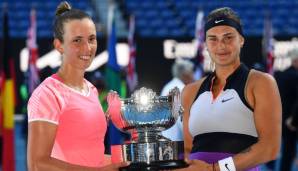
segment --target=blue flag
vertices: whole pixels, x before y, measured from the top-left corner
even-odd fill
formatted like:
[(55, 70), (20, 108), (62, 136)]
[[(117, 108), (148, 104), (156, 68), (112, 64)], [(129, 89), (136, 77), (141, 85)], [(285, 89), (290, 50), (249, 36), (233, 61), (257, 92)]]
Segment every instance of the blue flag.
[(107, 65), (109, 65), (107, 66), (115, 71), (120, 71), (120, 67), (117, 62), (116, 44), (117, 44), (116, 30), (114, 18), (113, 20), (113, 17), (109, 23), (112, 26), (109, 26), (108, 45), (108, 56), (109, 56)]
[[(112, 5), (109, 10), (108, 21), (108, 61), (106, 67), (105, 74), (105, 78), (108, 90), (112, 90), (117, 91), (122, 98), (121, 93), (121, 69), (117, 62), (116, 44), (117, 44), (116, 30), (115, 23), (113, 15), (114, 15), (114, 8)], [(112, 146), (112, 145), (116, 145), (123, 144), (124, 139), (126, 134), (117, 129), (111, 121), (110, 121), (108, 129), (109, 144)]]

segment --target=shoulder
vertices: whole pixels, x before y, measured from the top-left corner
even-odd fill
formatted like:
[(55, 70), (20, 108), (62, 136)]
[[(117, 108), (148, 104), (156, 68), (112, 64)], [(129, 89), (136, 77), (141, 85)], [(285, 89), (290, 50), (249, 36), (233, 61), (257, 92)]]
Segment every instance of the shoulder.
[(55, 95), (62, 94), (60, 93), (65, 92), (66, 87), (58, 80), (52, 77), (49, 77), (47, 78), (41, 83), (40, 84), (34, 91), (33, 94), (36, 93), (44, 93), (49, 95), (50, 94)]
[[(278, 87), (276, 82), (273, 76), (267, 73), (266, 73), (252, 69), (251, 69), (249, 73), (248, 79), (246, 83), (246, 88), (245, 93), (246, 95), (246, 99), (250, 106), (255, 110), (256, 104), (260, 104), (266, 101), (267, 102), (271, 101), (274, 97), (278, 98), (279, 94)], [(267, 97), (272, 97), (270, 98)]]
[(34, 90), (32, 95), (40, 94), (41, 93), (45, 92), (49, 92), (49, 90), (54, 89), (58, 86), (56, 80), (51, 77), (46, 78), (43, 82), (41, 82), (39, 86)]
[(276, 82), (273, 76), (267, 73), (266, 73), (252, 69), (250, 72), (249, 78), (248, 82), (252, 87), (253, 88), (260, 86), (265, 86), (269, 84), (269, 85), (273, 84), (277, 83)]
[(201, 79), (189, 84), (185, 86), (182, 92), (182, 100), (185, 102), (190, 104), (194, 99), (198, 92), (202, 84), (207, 77), (205, 77), (201, 78)]
[[(248, 82), (247, 81), (247, 85), (248, 95), (251, 95), (251, 97), (255, 97), (250, 101), (254, 101), (254, 99), (256, 104), (258, 100), (256, 99), (262, 99), (270, 97), (268, 96), (272, 97), (275, 95), (279, 95), (278, 87), (276, 82), (273, 76), (267, 73), (262, 72), (254, 70), (251, 70)], [(267, 100), (271, 100), (273, 99), (269, 99)]]
[(38, 105), (36, 107), (38, 108), (40, 104), (44, 103), (44, 105), (46, 105), (56, 103), (60, 106), (63, 104), (64, 104), (65, 99), (65, 95), (67, 91), (67, 88), (58, 80), (52, 77), (48, 77), (34, 90), (29, 100), (28, 105), (28, 106), (33, 107), (34, 105)]
[(196, 90), (198, 90), (200, 86), (202, 83), (202, 82), (203, 81), (199, 80), (197, 81), (196, 81), (192, 83), (186, 85), (183, 90), (182, 93), (186, 95), (187, 96), (191, 94)]
[(207, 77), (205, 77), (201, 78), (201, 79), (189, 84), (187, 84), (183, 90), (184, 91), (182, 92), (187, 94), (192, 92), (192, 94), (194, 90), (198, 90), (204, 81)]
[(63, 98), (61, 95), (62, 90), (56, 87), (60, 84), (51, 78), (49, 77), (44, 81), (35, 89), (30, 98), (28, 102), (28, 120), (29, 122), (38, 120), (47, 121), (53, 123), (58, 124), (59, 116), (59, 114), (63, 107), (65, 103)]

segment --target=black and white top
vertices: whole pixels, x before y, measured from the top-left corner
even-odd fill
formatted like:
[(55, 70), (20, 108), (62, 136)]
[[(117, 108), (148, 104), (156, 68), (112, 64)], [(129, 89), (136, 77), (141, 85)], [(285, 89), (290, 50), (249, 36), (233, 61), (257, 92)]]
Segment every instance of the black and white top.
[(258, 136), (254, 121), (253, 110), (249, 105), (245, 97), (245, 89), (248, 76), (250, 71), (243, 63), (226, 79), (226, 84), (216, 98), (213, 98), (212, 89), (213, 82), (216, 76), (215, 72), (211, 74), (204, 80), (192, 105), (190, 109), (189, 126), (190, 133), (194, 137), (192, 152), (216, 152), (231, 153), (235, 154), (244, 150), (248, 147), (257, 142)]

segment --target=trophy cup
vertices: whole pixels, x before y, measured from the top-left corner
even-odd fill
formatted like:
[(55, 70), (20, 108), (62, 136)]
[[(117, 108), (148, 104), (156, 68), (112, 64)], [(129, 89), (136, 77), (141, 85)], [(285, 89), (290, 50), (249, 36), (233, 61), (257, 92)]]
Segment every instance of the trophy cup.
[(168, 96), (157, 96), (156, 93), (149, 89), (143, 87), (132, 94), (131, 98), (125, 99), (121, 99), (121, 112), (117, 114), (111, 114), (111, 120), (118, 129), (131, 134), (131, 140), (126, 142), (122, 145), (122, 150), (123, 160), (132, 162), (129, 166), (121, 168), (120, 170), (125, 171), (161, 170), (173, 169), (186, 167), (187, 165), (182, 158), (184, 149), (183, 145), (183, 141), (172, 141), (162, 136), (161, 131), (165, 130), (174, 125), (178, 117), (182, 114), (182, 110), (179, 90), (177, 87), (171, 90)]

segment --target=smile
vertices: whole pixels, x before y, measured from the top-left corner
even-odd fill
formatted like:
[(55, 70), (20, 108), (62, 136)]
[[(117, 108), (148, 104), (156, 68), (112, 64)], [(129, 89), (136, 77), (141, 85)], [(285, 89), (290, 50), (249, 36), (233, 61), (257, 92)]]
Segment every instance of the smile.
[(230, 54), (228, 53), (223, 53), (221, 54), (216, 54), (220, 57), (228, 56)]
[(90, 60), (91, 58), (91, 56), (79, 56), (80, 59), (85, 60)]

